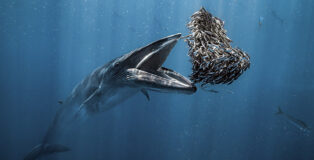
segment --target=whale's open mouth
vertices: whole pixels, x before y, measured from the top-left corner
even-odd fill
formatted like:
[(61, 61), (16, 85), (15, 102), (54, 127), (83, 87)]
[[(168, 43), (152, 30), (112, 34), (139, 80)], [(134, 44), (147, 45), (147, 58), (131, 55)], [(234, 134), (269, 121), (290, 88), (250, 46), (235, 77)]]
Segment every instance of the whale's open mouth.
[(178, 92), (190, 94), (195, 93), (196, 89), (195, 85), (187, 78), (180, 74), (170, 69), (161, 66), (165, 61), (173, 48), (181, 36), (181, 34), (179, 33), (161, 39), (150, 44), (133, 52), (128, 58), (136, 59), (136, 64), (134, 64), (134, 68), (127, 69), (127, 80), (134, 82), (135, 85), (139, 85), (146, 89), (163, 92)]

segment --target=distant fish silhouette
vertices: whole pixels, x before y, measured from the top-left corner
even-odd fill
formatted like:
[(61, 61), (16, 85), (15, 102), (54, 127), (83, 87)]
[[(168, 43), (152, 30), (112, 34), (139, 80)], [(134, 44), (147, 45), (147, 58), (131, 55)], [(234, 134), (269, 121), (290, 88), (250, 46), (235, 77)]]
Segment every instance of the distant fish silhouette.
[(209, 89), (211, 88), (205, 85), (201, 85), (201, 87), (199, 87), (205, 91), (213, 93), (225, 93), (234, 94), (234, 92), (230, 90), (226, 89), (219, 89), (219, 91), (214, 89)]
[(219, 91), (212, 89), (208, 89), (210, 90), (206, 90), (213, 93), (219, 93)]
[(290, 123), (299, 129), (304, 132), (308, 132), (306, 133), (310, 132), (310, 129), (306, 123), (301, 120), (295, 118), (290, 115), (283, 112), (280, 107), (278, 107), (278, 110), (275, 114), (282, 117)]
[(262, 16), (260, 16), (259, 19), (259, 26), (261, 27), (264, 21), (264, 17)]
[(211, 89), (205, 85), (201, 85), (201, 88), (205, 91), (213, 93), (219, 93), (219, 91), (212, 89)]
[(282, 24), (284, 24), (284, 20), (279, 16), (278, 15), (275, 11), (271, 9), (271, 12), (272, 16)]

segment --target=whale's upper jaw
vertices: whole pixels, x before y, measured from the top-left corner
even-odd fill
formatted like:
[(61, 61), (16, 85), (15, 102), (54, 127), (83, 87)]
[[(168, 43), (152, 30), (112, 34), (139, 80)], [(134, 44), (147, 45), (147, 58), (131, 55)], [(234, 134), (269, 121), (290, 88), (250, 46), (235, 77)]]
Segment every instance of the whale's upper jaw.
[(181, 35), (180, 33), (178, 34), (172, 35), (157, 41), (147, 46), (148, 50), (150, 50), (150, 52), (142, 55), (144, 55), (141, 60), (136, 66), (135, 68), (147, 71), (155, 71), (159, 69), (165, 61), (173, 48), (176, 44)]
[(132, 52), (126, 57), (125, 61), (128, 65), (128, 68), (126, 70), (126, 80), (140, 87), (156, 91), (165, 92), (177, 92), (189, 94), (196, 92), (196, 88), (190, 80), (176, 72), (172, 70), (162, 67), (163, 64), (181, 36), (181, 34), (179, 33), (161, 39), (154, 42), (146, 46), (136, 50)]
[(181, 36), (181, 32), (177, 34), (171, 35), (151, 43), (143, 47), (137, 49), (125, 55), (118, 60), (122, 66), (129, 68), (136, 68), (144, 70), (157, 70), (164, 63), (171, 51), (173, 47), (174, 47)]

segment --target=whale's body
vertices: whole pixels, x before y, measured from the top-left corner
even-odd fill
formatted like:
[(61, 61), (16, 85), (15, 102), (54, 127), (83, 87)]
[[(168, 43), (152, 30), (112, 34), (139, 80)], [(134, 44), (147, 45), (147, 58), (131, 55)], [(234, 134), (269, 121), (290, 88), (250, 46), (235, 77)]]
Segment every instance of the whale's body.
[(103, 66), (96, 69), (80, 83), (75, 87), (70, 95), (62, 104), (47, 132), (41, 144), (36, 146), (24, 159), (27, 160), (31, 160), (36, 159), (42, 156), (58, 152), (64, 152), (70, 150), (67, 147), (59, 144), (54, 144), (53, 141), (67, 124), (72, 121), (79, 118), (83, 118), (93, 114), (105, 111), (115, 106), (139, 92), (141, 92), (149, 99), (148, 91), (171, 92), (190, 94), (195, 92), (196, 88), (189, 79), (172, 70), (162, 67), (163, 64), (170, 52), (177, 42), (181, 35), (182, 34), (176, 34), (161, 39), (141, 48), (135, 50), (111, 61)]

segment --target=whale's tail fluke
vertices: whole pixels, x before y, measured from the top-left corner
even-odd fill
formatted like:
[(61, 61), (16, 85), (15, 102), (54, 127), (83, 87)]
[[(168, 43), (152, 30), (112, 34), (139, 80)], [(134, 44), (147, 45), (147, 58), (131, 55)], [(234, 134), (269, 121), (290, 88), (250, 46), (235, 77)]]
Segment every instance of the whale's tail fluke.
[(31, 152), (30, 152), (25, 156), (24, 160), (35, 160), (42, 156), (43, 156), (55, 153), (61, 152), (65, 152), (70, 150), (69, 148), (63, 145), (57, 144), (39, 144), (33, 148)]

